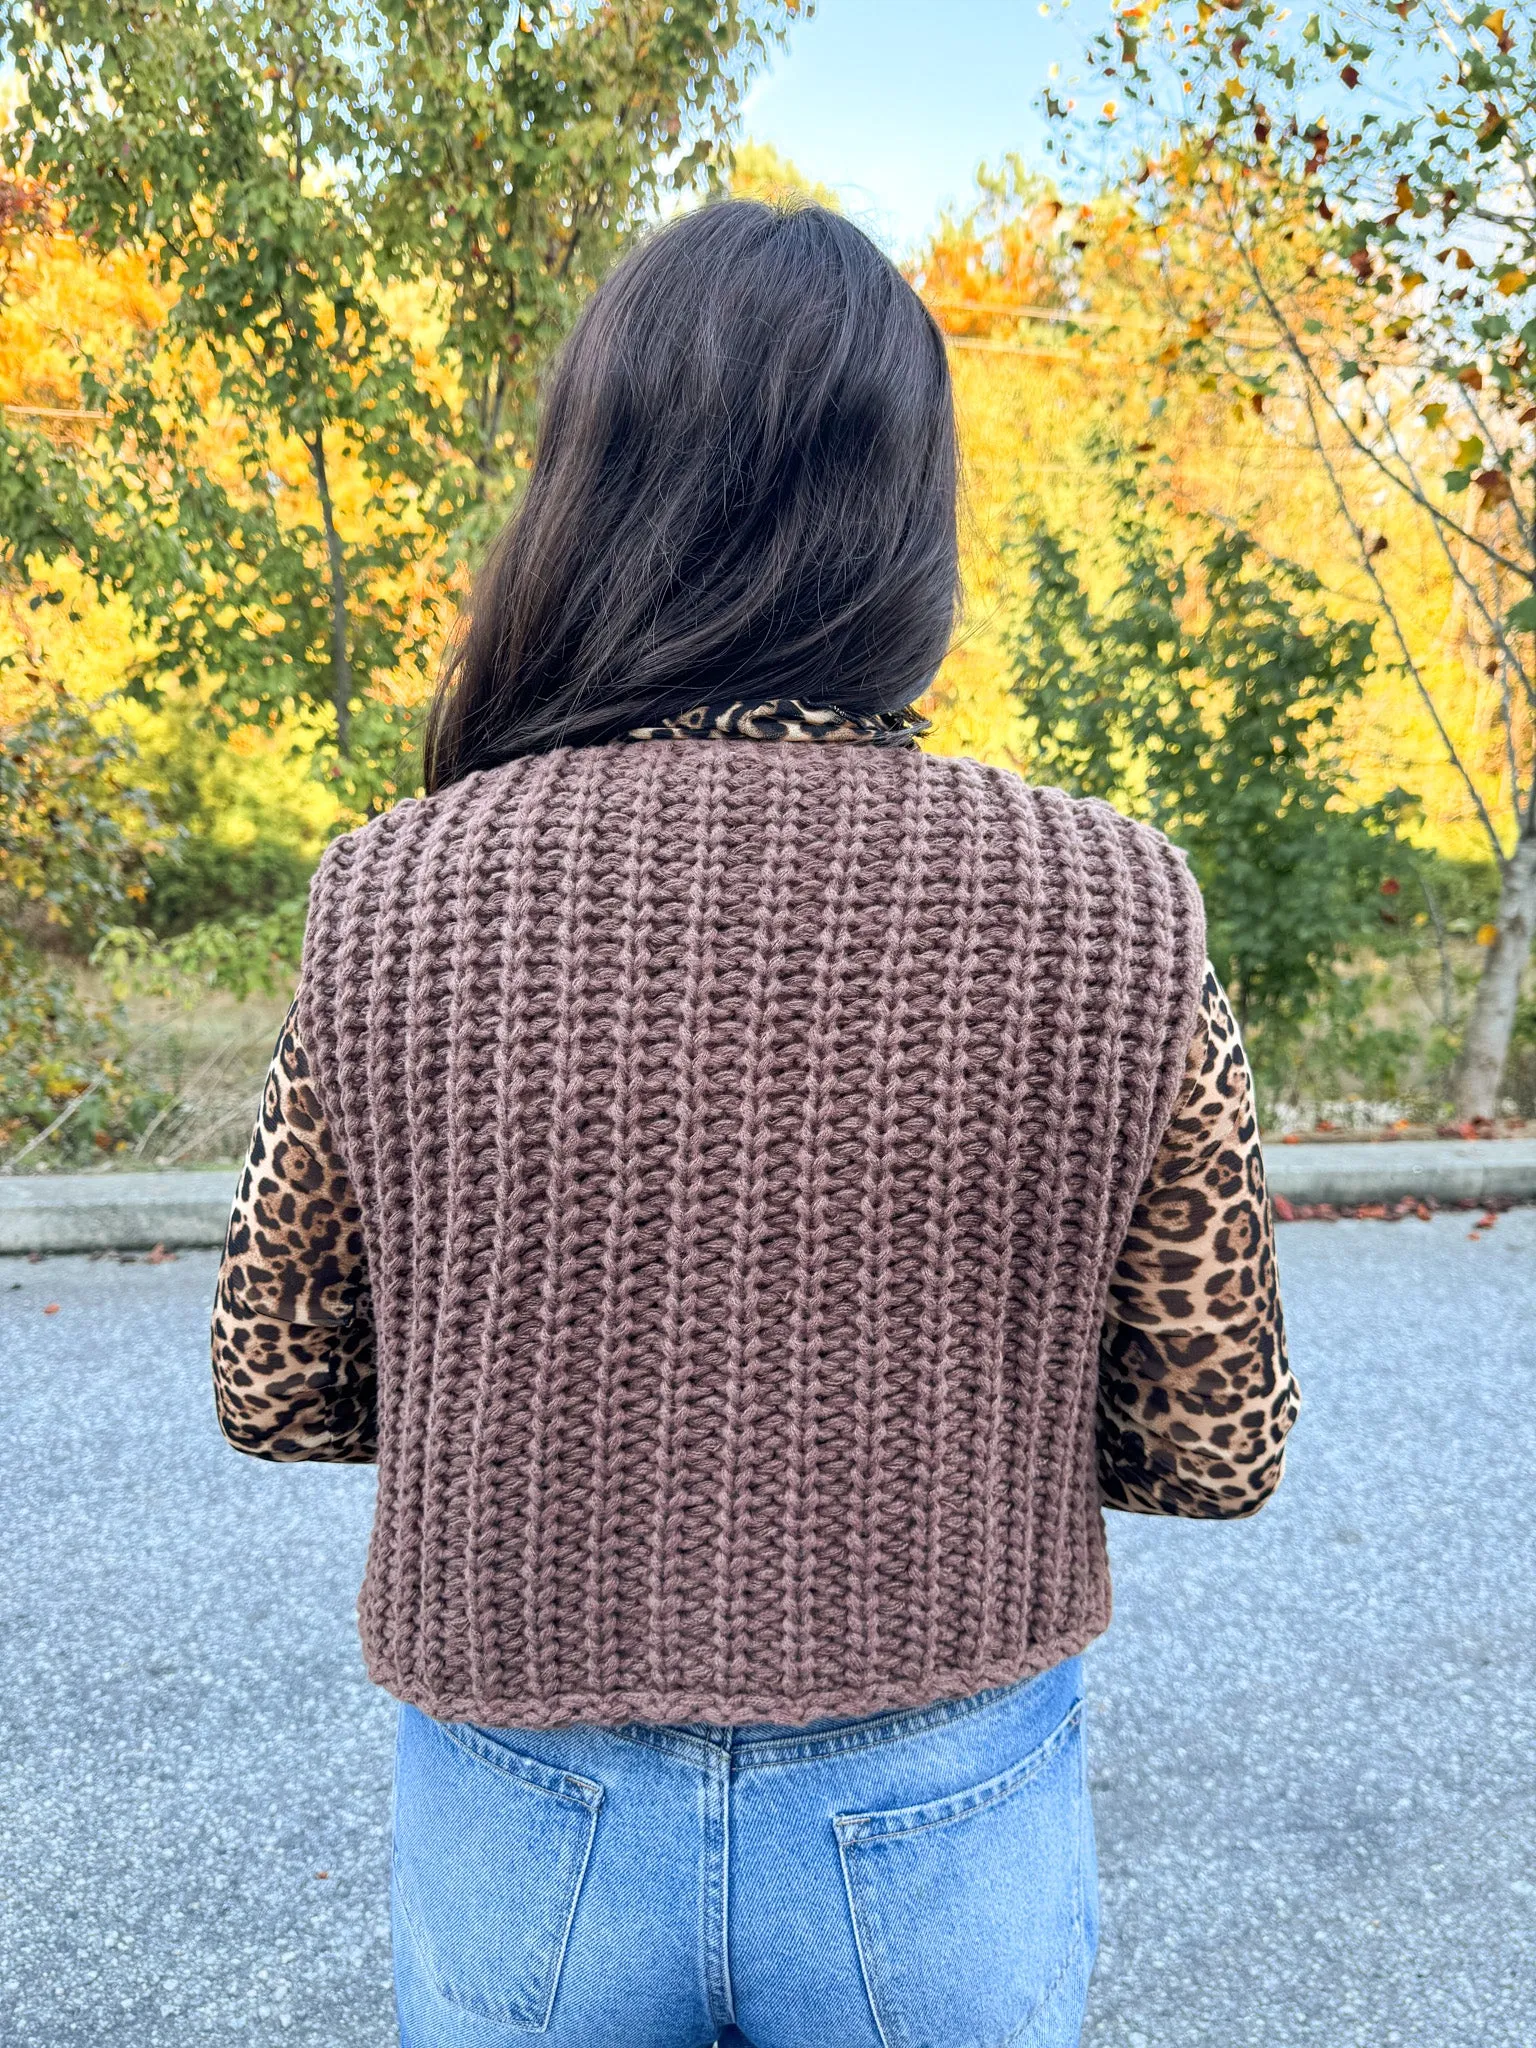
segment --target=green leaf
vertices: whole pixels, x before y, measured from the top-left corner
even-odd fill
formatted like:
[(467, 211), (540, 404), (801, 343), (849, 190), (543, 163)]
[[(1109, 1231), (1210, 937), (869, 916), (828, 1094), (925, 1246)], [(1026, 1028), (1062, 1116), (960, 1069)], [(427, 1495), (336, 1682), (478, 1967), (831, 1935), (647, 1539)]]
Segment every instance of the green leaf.
[[(256, 7), (243, 0), (78, 0), (40, 15), (16, 6), (4, 12), (17, 98), (0, 157), (48, 184), (95, 250), (132, 249), (175, 302), (98, 398), (111, 419), (98, 439), (62, 447), (0, 425), (0, 552), (11, 560), (75, 558), (100, 585), (125, 592), (153, 649), (131, 685), (147, 697), (170, 680), (194, 685), (214, 713), (298, 704), (364, 736), (367, 680), (420, 667), (447, 624), (400, 595), (445, 582), (420, 573), (436, 557), (476, 549), (502, 517), (531, 440), (539, 375), (592, 287), (652, 215), (676, 160), (716, 163), (755, 69), (796, 11), (792, 0), (648, 0), (591, 9), (538, 0), (518, 14), (445, 0), (318, 0), (307, 9)], [(397, 322), (398, 285), (432, 300), (444, 331), (429, 360)], [(292, 491), (273, 489), (266, 464), (280, 447), (303, 449), (310, 475)], [(370, 485), (366, 519), (327, 509), (343, 466)], [(196, 424), (210, 406), (234, 426), (228, 458), (211, 459)], [(462, 399), (446, 402), (436, 386), (441, 360)]]
[(1008, 556), (1020, 573), (1019, 595), (1006, 627), (1012, 689), (1027, 733), (1031, 774), (1110, 801), (1158, 825), (1185, 849), (1205, 894), (1211, 953), (1257, 1043), (1275, 1058), (1330, 986), (1334, 965), (1353, 947), (1380, 935), (1380, 884), (1401, 858), (1396, 833), (1409, 801), (1399, 793), (1363, 806), (1342, 772), (1332, 733), (1341, 708), (1357, 700), (1374, 665), (1372, 622), (1325, 609), (1315, 575), (1264, 555), (1247, 536), (1197, 524), (1193, 539), (1179, 539), (1167, 506), (1147, 501), (1141, 477), (1109, 443), (1096, 450), (1101, 496), (1089, 543), (1076, 547), (1038, 503), (1019, 505)]

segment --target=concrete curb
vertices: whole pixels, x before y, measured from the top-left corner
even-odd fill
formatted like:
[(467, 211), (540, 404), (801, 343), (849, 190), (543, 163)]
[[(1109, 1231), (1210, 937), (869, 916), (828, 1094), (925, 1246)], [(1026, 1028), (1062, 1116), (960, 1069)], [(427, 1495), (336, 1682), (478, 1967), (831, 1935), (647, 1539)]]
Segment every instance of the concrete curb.
[[(0, 1177), (0, 1254), (144, 1250), (160, 1243), (171, 1249), (216, 1246), (223, 1242), (237, 1176), (231, 1169), (201, 1171)], [(1536, 1140), (1439, 1140), (1265, 1147), (1270, 1190), (1292, 1202), (1350, 1206), (1419, 1196), (1441, 1202), (1496, 1199), (1536, 1201)]]
[(1338, 1206), (1389, 1201), (1415, 1195), (1444, 1204), (1460, 1200), (1536, 1200), (1536, 1139), (1474, 1140), (1449, 1139), (1309, 1145), (1268, 1144), (1265, 1148), (1266, 1172), (1271, 1192), (1295, 1203), (1323, 1203)]
[(237, 1176), (233, 1170), (63, 1175), (0, 1178), (0, 1254), (142, 1250), (162, 1243), (169, 1249), (221, 1245), (228, 1222)]

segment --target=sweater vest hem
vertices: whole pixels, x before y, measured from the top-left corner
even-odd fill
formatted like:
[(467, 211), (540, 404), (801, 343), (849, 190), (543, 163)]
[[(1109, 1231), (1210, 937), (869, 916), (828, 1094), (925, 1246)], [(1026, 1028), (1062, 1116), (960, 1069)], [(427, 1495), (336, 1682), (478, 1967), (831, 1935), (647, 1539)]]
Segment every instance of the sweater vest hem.
[(1028, 1646), (1020, 1657), (990, 1661), (920, 1679), (872, 1676), (857, 1685), (841, 1684), (797, 1692), (768, 1688), (730, 1694), (705, 1687), (504, 1693), (465, 1694), (439, 1690), (394, 1671), (386, 1659), (364, 1654), (370, 1680), (394, 1698), (442, 1722), (465, 1722), (494, 1727), (552, 1728), (578, 1723), (617, 1728), (631, 1723), (728, 1725), (769, 1722), (791, 1727), (825, 1718), (874, 1715), (950, 1703), (1036, 1676), (1084, 1650), (1108, 1625), (1108, 1614)]

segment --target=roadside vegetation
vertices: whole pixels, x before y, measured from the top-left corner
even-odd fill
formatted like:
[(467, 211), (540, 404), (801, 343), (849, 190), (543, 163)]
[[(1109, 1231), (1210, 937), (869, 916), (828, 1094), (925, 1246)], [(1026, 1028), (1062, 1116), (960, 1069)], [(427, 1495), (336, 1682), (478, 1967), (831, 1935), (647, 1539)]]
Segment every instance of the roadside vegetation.
[[(541, 369), (594, 282), (649, 219), (720, 190), (834, 200), (737, 128), (743, 91), (802, 8), (793, 0), (632, 0), (577, 12), (556, 0), (504, 21), (460, 5), (81, 4), (41, 10), (0, 0), (11, 86), (0, 173), (0, 1172), (233, 1158), (296, 970), (308, 873), (327, 841), (415, 789), (420, 712), (469, 571), (527, 473)], [(1184, 844), (1208, 897), (1213, 955), (1241, 1011), (1269, 1127), (1463, 1125), (1536, 1114), (1536, 760), (1536, 44), (1499, 11), (1365, 0), (1346, 25), (1174, 1), (1120, 12), (1076, 87), (1047, 90), (1063, 162), (982, 168), (973, 200), (906, 260), (950, 342), (966, 458), (967, 618), (928, 699), (933, 744), (1108, 797)]]

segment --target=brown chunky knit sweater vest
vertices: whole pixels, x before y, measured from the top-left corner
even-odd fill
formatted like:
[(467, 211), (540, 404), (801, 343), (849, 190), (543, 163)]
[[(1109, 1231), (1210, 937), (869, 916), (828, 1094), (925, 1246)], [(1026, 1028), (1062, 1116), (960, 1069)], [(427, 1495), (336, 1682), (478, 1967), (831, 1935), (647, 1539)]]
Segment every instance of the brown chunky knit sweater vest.
[(1158, 834), (1005, 772), (912, 751), (733, 740), (689, 746), (603, 745), (519, 761), (398, 809), (330, 848), (313, 886), (300, 999), (301, 1030), (363, 1209), (379, 1342), (379, 1493), (359, 1620), (373, 1679), (436, 1716), (499, 1723), (797, 1720), (925, 1702), (1020, 1678), (1080, 1649), (1108, 1623), (1110, 1595), (1095, 1477), (1096, 1350), (1109, 1272), (1178, 1086), (1196, 1015), (1205, 947), (1200, 902), (1182, 859)]

